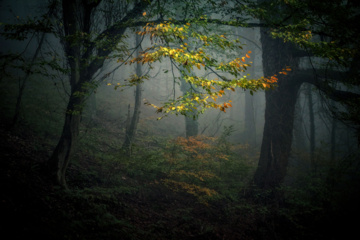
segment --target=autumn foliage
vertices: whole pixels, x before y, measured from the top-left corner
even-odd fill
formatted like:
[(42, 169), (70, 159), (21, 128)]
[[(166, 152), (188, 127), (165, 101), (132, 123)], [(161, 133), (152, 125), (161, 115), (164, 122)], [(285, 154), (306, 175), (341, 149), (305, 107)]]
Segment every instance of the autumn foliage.
[[(179, 137), (171, 141), (164, 153), (167, 169), (166, 174), (166, 178), (161, 179), (158, 183), (162, 183), (174, 191), (178, 191), (185, 192), (194, 196), (202, 203), (206, 204), (210, 199), (221, 198), (221, 191), (226, 188), (219, 186), (227, 180), (224, 178), (233, 177), (230, 172), (226, 172), (230, 168), (234, 168), (232, 155), (236, 149), (239, 150), (239, 146), (224, 147), (225, 142), (220, 142), (224, 139), (204, 136), (196, 136), (187, 138)], [(239, 177), (241, 174), (241, 170), (236, 173)], [(241, 165), (240, 168), (246, 168), (245, 165)], [(235, 191), (239, 191), (238, 187)]]
[[(240, 53), (243, 48), (238, 39), (231, 39), (224, 34), (212, 34), (206, 22), (206, 16), (202, 16), (203, 24), (199, 22), (180, 24), (173, 19), (157, 24), (150, 22), (145, 25), (142, 31), (136, 32), (144, 38), (148, 37), (152, 44), (137, 56), (129, 60), (124, 62), (124, 64), (149, 64), (150, 66), (156, 62), (160, 62), (166, 59), (173, 65), (173, 69), (177, 69), (183, 79), (192, 86), (190, 91), (183, 95), (177, 98), (171, 99), (159, 106), (146, 101), (145, 104), (154, 107), (157, 113), (162, 113), (164, 117), (168, 114), (177, 114), (186, 115), (190, 112), (202, 113), (209, 108), (214, 108), (219, 110), (225, 112), (227, 108), (232, 107), (231, 101), (226, 102), (218, 100), (225, 95), (227, 91), (233, 91), (237, 88), (250, 90), (251, 95), (256, 91), (269, 89), (275, 87), (278, 79), (276, 75), (257, 79), (249, 79), (245, 72), (252, 63), (250, 60), (252, 52)], [(218, 54), (214, 54), (214, 49), (217, 49), (225, 53), (224, 60), (220, 61)], [(237, 55), (242, 54), (243, 56), (233, 59), (229, 59), (230, 53)], [(286, 67), (279, 74), (286, 74), (291, 70), (290, 67)], [(205, 71), (214, 73), (210, 75), (204, 75)], [(124, 84), (120, 86), (127, 86), (130, 84)]]

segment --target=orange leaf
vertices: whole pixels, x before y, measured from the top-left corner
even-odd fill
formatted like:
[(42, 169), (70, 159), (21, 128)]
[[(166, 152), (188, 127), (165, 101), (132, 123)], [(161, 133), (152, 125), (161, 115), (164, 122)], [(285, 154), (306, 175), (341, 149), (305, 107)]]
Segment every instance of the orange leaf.
[(248, 54), (244, 55), (248, 58), (250, 58), (250, 56)]
[(146, 12), (142, 12), (144, 13), (141, 15), (146, 16)]
[(244, 63), (245, 61), (245, 57), (242, 57), (241, 61), (242, 60)]
[(266, 83), (262, 83), (263, 87), (266, 88), (270, 88), (270, 85)]

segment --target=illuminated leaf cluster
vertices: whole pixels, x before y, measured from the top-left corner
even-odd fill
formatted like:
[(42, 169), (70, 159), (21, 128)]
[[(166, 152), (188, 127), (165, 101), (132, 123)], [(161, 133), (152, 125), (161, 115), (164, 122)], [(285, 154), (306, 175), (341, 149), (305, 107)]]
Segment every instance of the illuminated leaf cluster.
[[(229, 51), (238, 55), (238, 50), (243, 48), (238, 40), (231, 40), (223, 34), (206, 34), (201, 31), (203, 28), (190, 23), (180, 25), (170, 20), (158, 24), (148, 23), (137, 34), (149, 37), (153, 44), (142, 52), (136, 57), (124, 63), (127, 64), (151, 64), (168, 59), (181, 73), (182, 78), (190, 85), (192, 90), (181, 96), (164, 103), (160, 107), (148, 102), (144, 103), (155, 108), (157, 112), (164, 114), (160, 119), (168, 114), (177, 114), (186, 115), (196, 110), (197, 115), (202, 113), (209, 108), (215, 108), (225, 112), (227, 108), (232, 107), (231, 101), (225, 102), (217, 102), (217, 100), (225, 95), (227, 91), (235, 91), (236, 88), (249, 89), (252, 95), (255, 91), (268, 89), (275, 86), (277, 80), (276, 76), (264, 77), (257, 79), (248, 79), (244, 72), (252, 65), (248, 60), (252, 51), (248, 51), (243, 57), (239, 57), (226, 62), (220, 62), (217, 58), (212, 56), (213, 49), (219, 49), (223, 52)], [(205, 70), (212, 71), (216, 77), (210, 78), (201, 76)], [(226, 77), (222, 75), (226, 73)]]

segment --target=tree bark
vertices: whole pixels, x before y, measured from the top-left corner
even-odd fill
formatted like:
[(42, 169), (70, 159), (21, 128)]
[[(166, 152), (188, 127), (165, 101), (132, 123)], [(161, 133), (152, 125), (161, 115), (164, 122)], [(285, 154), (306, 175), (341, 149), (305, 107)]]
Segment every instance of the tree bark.
[(69, 110), (75, 108), (81, 104), (82, 99), (76, 97), (75, 98), (73, 94), (70, 98), (67, 109), (69, 109), (65, 116), (65, 122), (63, 128), (61, 137), (49, 161), (52, 177), (56, 184), (60, 185), (64, 188), (67, 188), (65, 176), (66, 170), (68, 166), (70, 158), (71, 151), (73, 147), (79, 133), (79, 129), (81, 118), (81, 114), (70, 111)]
[(265, 121), (260, 156), (258, 166), (254, 176), (254, 182), (256, 186), (262, 189), (273, 189), (279, 186), (285, 177), (292, 144), (294, 114), (297, 97), (301, 82), (292, 77), (296, 74), (298, 63), (298, 59), (292, 57), (293, 45), (284, 43), (282, 40), (271, 38), (266, 29), (262, 29), (261, 34), (261, 38), (263, 53), (263, 68), (265, 76), (270, 76), (275, 74), (286, 66), (291, 66), (292, 71), (289, 75), (283, 76), (279, 76), (278, 85), (275, 89), (266, 91), (265, 94), (266, 101), (265, 116)]
[(284, 88), (272, 90), (265, 93), (266, 100), (265, 123), (259, 163), (254, 178), (254, 183), (259, 187), (265, 189), (279, 187), (285, 176), (291, 149), (295, 106), (296, 102), (296, 96), (299, 89), (299, 85), (293, 85)]

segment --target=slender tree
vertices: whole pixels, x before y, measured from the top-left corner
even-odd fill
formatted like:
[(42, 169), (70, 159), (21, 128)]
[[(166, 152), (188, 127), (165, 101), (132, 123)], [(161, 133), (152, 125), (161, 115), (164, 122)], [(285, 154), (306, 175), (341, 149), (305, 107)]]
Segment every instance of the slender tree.
[[(122, 148), (127, 156), (131, 156), (132, 149), (131, 148), (136, 133), (137, 127), (139, 121), (140, 115), (141, 98), (142, 92), (142, 87), (141, 83), (140, 83), (136, 85), (135, 94), (135, 102), (133, 115), (130, 121), (129, 117), (130, 119), (130, 111), (128, 111), (128, 115), (129, 123), (126, 127), (125, 140), (123, 144)], [(142, 67), (143, 66), (139, 63), (136, 64), (136, 69), (135, 71), (137, 76), (139, 77), (143, 75)], [(140, 45), (141, 43), (141, 38), (138, 34), (136, 37), (136, 47)], [(138, 57), (139, 53), (139, 48), (136, 49), (138, 49), (136, 54)]]

